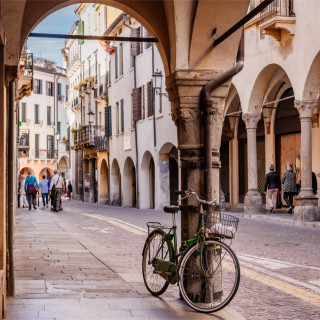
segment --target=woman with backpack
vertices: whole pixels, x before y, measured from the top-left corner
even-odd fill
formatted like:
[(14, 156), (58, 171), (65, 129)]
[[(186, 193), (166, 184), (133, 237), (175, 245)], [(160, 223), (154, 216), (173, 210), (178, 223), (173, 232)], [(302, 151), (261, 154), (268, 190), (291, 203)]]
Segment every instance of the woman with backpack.
[(36, 195), (39, 189), (39, 186), (37, 180), (35, 176), (32, 176), (32, 170), (29, 170), (28, 172), (28, 176), (25, 181), (25, 191), (27, 195), (27, 199), (29, 204), (29, 210), (31, 210), (31, 206), (33, 205), (33, 208), (36, 209)]

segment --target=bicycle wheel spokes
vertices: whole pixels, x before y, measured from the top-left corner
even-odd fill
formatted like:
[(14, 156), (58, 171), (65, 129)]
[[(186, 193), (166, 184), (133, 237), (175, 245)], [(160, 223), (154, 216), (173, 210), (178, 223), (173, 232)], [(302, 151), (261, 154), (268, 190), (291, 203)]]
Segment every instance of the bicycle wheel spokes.
[[(182, 295), (189, 306), (198, 311), (207, 313), (217, 311), (226, 306), (233, 298), (239, 286), (240, 274), (238, 261), (232, 250), (224, 244), (214, 240), (208, 240), (204, 242), (202, 249), (197, 245), (191, 248), (182, 259), (179, 272), (180, 280), (179, 284)], [(200, 250), (202, 250), (202, 260), (200, 254)]]
[(154, 295), (159, 295), (163, 293), (167, 288), (169, 284), (165, 279), (155, 272), (152, 263), (154, 259), (159, 259), (167, 261), (171, 261), (171, 254), (169, 246), (168, 240), (166, 240), (163, 233), (159, 232), (154, 232), (149, 238), (143, 253), (143, 259), (142, 264), (143, 276), (145, 284), (149, 292)]

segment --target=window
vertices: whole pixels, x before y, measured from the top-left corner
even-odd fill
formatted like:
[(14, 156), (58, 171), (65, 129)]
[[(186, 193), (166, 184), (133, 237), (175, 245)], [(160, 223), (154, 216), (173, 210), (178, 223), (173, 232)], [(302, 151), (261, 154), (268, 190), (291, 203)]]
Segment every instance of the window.
[(119, 78), (118, 77), (118, 47), (116, 47), (115, 50), (115, 79)]
[(58, 131), (61, 137), (61, 122), (58, 121), (57, 124), (57, 133)]
[(62, 84), (60, 83), (58, 83), (58, 101), (63, 101), (64, 96), (63, 98), (62, 94)]
[(138, 88), (134, 88), (132, 92), (132, 117), (133, 121), (138, 121), (142, 119), (143, 118), (142, 115), (142, 87)]
[(52, 159), (50, 158), (54, 158), (54, 136), (52, 135), (47, 135), (47, 158)]
[(97, 53), (95, 53), (95, 83), (97, 83), (98, 68), (98, 60)]
[(119, 46), (119, 72), (120, 76), (123, 75), (123, 46), (122, 42)]
[(52, 125), (51, 120), (51, 106), (47, 106), (47, 125)]
[(39, 146), (40, 136), (39, 134), (35, 134), (35, 158), (40, 158), (40, 150)]
[(91, 62), (89, 57), (88, 62), (88, 75), (90, 78), (91, 74)]
[(90, 35), (90, 14), (88, 14), (88, 35)]
[(108, 76), (108, 80), (107, 78), (108, 82), (107, 81), (108, 85), (110, 85), (112, 80), (111, 77), (111, 60), (109, 60), (109, 69), (107, 74)]
[[(140, 33), (139, 35), (142, 39), (143, 37), (144, 29), (142, 25), (141, 25), (139, 29), (140, 29)], [(140, 49), (140, 53), (143, 53), (143, 47), (144, 43), (142, 42), (139, 43)]]
[(66, 100), (64, 101), (68, 102), (69, 98), (69, 85), (66, 85)]
[(101, 35), (101, 14), (99, 11), (98, 16), (98, 35)]
[[(136, 56), (140, 54), (141, 52), (141, 47), (139, 42), (131, 42), (131, 56)], [(140, 37), (140, 28), (132, 28), (131, 31), (131, 37)]]
[(42, 94), (42, 80), (38, 79), (35, 79), (34, 82), (34, 87), (33, 92), (36, 94)]
[[(144, 44), (144, 48), (148, 49), (149, 48), (153, 45), (152, 44), (151, 42), (145, 42)], [(144, 36), (145, 38), (149, 38), (151, 37), (148, 31), (145, 29), (144, 32), (145, 32)]]
[(101, 126), (102, 122), (102, 113), (100, 110), (99, 115), (99, 126)]
[(39, 105), (35, 104), (34, 107), (34, 118), (35, 122), (33, 123), (38, 124), (40, 123), (39, 118)]
[(120, 130), (122, 130), (119, 132), (124, 133), (124, 101), (122, 98), (120, 101), (120, 120), (121, 120), (120, 122), (121, 126)]
[(116, 122), (116, 134), (119, 134), (119, 104), (117, 101), (116, 106), (116, 120), (115, 118)]
[(111, 107), (109, 106), (107, 107), (105, 107), (105, 132), (107, 137), (111, 137), (112, 135), (112, 122), (111, 111)]
[(148, 117), (154, 116), (153, 115), (153, 102), (152, 87), (152, 83), (151, 81), (147, 83), (147, 103)]
[(22, 103), (21, 106), (21, 122), (26, 122), (26, 103)]
[(54, 86), (53, 82), (47, 81), (46, 84), (46, 92), (47, 96), (53, 96), (54, 94)]

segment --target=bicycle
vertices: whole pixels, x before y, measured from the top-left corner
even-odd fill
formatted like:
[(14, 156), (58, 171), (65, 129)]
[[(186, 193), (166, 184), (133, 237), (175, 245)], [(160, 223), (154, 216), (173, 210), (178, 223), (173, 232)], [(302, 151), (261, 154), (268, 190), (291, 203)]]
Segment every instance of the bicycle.
[(199, 198), (195, 191), (188, 190), (176, 192), (183, 196), (180, 201), (194, 195), (200, 204), (199, 228), (194, 238), (183, 241), (178, 253), (175, 215), (179, 210), (180, 206), (165, 206), (164, 211), (172, 214), (172, 227), (162, 225), (158, 222), (147, 222), (148, 234), (142, 254), (142, 269), (144, 282), (149, 292), (154, 296), (158, 296), (164, 293), (170, 284), (178, 283), (181, 295), (185, 302), (196, 311), (207, 313), (215, 312), (227, 306), (235, 295), (238, 289), (240, 281), (240, 268), (238, 260), (230, 246), (224, 243), (225, 239), (234, 239), (239, 219), (230, 215), (215, 212), (208, 217), (203, 209), (203, 204), (210, 205), (216, 205), (216, 200), (207, 201)]

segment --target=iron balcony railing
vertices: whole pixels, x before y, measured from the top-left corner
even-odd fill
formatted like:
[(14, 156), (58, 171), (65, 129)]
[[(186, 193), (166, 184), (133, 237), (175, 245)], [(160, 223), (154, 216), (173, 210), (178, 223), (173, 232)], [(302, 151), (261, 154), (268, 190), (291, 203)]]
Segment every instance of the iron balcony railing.
[(80, 65), (80, 59), (78, 55), (75, 55), (71, 61), (69, 64), (68, 62), (67, 71), (68, 72), (72, 69), (74, 64), (76, 63), (74, 62), (78, 62)]
[(29, 147), (29, 130), (21, 129), (19, 131), (19, 147), (23, 148), (24, 147)]
[(58, 154), (57, 150), (48, 150), (46, 153), (47, 159), (56, 159), (58, 158)]
[(274, 0), (271, 4), (264, 9), (260, 14), (260, 24), (262, 24), (267, 21), (277, 16), (288, 17), (294, 17), (295, 15), (293, 8), (293, 0)]
[(100, 145), (98, 146), (104, 149), (102, 150), (106, 150), (106, 145), (102, 145), (106, 142), (102, 142), (102, 141), (104, 137), (104, 126), (99, 126), (90, 124), (86, 126), (82, 126), (82, 128), (74, 132), (74, 143), (77, 144), (90, 144), (94, 146), (97, 141)]
[(63, 95), (58, 95), (58, 101), (59, 101), (63, 102), (65, 100), (65, 96)]
[(38, 119), (35, 119), (35, 124), (37, 124), (42, 125), (43, 123), (43, 121)]
[(94, 140), (95, 144), (95, 149), (98, 151), (108, 151), (108, 137), (104, 136), (95, 136)]

